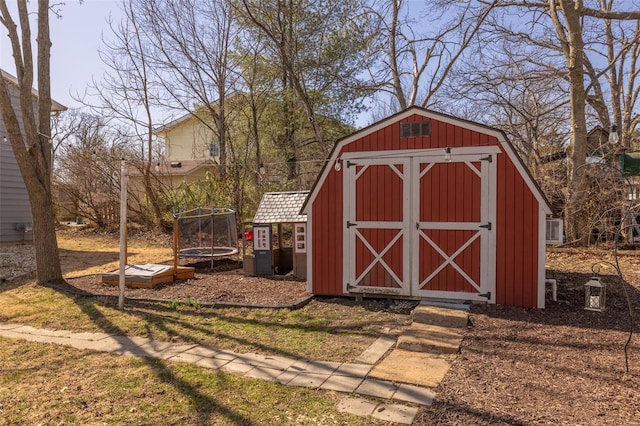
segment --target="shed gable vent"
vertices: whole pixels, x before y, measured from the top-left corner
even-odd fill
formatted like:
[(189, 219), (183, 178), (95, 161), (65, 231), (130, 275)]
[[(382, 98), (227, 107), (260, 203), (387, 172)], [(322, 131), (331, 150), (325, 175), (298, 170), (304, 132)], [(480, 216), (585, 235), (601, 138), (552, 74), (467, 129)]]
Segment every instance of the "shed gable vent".
[(431, 125), (430, 121), (423, 121), (421, 122), (400, 123), (401, 137), (404, 138), (424, 136), (431, 136)]

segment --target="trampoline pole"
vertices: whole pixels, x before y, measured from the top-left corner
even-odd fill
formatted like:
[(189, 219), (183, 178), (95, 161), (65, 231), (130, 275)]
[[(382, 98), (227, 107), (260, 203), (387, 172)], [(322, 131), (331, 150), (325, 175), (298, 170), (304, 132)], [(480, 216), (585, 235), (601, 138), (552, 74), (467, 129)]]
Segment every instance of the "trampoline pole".
[(227, 246), (231, 248), (231, 232), (230, 219), (231, 218), (230, 211), (231, 211), (229, 208), (225, 208), (225, 214), (227, 230)]
[(198, 204), (197, 210), (198, 222), (198, 246), (201, 247), (203, 246), (202, 241), (202, 223), (201, 212), (201, 208)]
[(173, 232), (173, 269), (174, 281), (177, 277), (178, 269), (178, 227), (179, 229), (178, 222), (178, 218), (174, 215)]
[(215, 219), (215, 208), (211, 208), (211, 227), (210, 231), (211, 237), (211, 243), (210, 241), (211, 247), (210, 268), (211, 269), (213, 269), (214, 262), (215, 242), (215, 227), (214, 223)]

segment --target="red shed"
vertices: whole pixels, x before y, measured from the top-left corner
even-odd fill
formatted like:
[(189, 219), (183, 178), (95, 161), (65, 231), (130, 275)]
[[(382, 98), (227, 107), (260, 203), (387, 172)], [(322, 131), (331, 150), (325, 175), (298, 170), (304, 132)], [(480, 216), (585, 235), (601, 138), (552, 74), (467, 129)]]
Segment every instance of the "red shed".
[(308, 245), (307, 271), (309, 291), (318, 295), (385, 295), (397, 297), (482, 301), (515, 306), (545, 308), (545, 220), (552, 208), (502, 131), (493, 128), (416, 107), (412, 107), (338, 141), (303, 207), (308, 223)]

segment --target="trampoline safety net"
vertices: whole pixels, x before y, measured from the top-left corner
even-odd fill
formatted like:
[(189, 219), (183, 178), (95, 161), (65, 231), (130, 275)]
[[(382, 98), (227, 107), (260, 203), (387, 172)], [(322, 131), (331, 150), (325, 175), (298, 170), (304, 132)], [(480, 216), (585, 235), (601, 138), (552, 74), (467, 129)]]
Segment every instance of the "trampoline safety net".
[(238, 253), (238, 239), (236, 225), (236, 212), (228, 208), (199, 208), (192, 210), (173, 214), (177, 220), (177, 228), (173, 232), (177, 232), (178, 256), (184, 258), (203, 258), (229, 256)]

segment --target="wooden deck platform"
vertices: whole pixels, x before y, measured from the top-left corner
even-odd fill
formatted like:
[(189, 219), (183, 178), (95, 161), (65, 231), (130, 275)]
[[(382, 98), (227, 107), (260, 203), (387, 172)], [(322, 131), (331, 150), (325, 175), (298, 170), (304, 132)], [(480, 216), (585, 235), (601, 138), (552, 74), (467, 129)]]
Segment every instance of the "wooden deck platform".
[[(170, 283), (177, 279), (185, 279), (194, 278), (195, 274), (195, 268), (179, 266), (174, 277), (174, 271), (173, 266), (169, 265), (153, 264), (145, 264), (143, 265), (127, 265), (125, 268), (125, 286), (133, 288), (152, 288), (161, 283)], [(102, 274), (102, 282), (109, 285), (115, 286), (119, 285), (119, 270)]]

